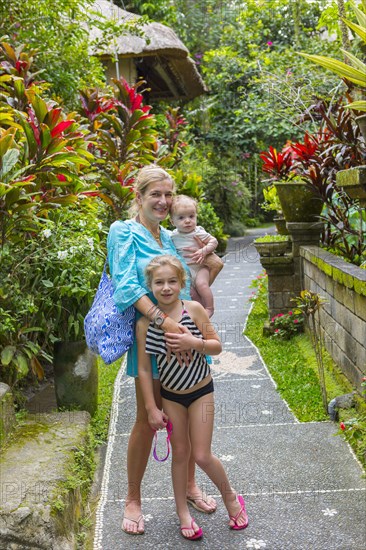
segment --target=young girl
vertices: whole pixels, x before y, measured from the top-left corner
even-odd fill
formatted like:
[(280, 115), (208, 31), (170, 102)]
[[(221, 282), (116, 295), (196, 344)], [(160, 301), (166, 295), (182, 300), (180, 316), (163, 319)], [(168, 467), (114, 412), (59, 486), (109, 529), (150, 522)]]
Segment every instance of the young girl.
[[(173, 198), (170, 213), (171, 220), (176, 229), (172, 232), (171, 237), (177, 250), (185, 259), (191, 272), (193, 286), (196, 290), (200, 300), (204, 305), (209, 317), (212, 317), (214, 310), (214, 300), (210, 285), (221, 269), (223, 265), (220, 259), (213, 252), (216, 248), (218, 244), (217, 239), (207, 232), (201, 226), (197, 226), (197, 204), (194, 199), (185, 195), (178, 195)], [(205, 244), (204, 248), (200, 248), (196, 241), (195, 237), (199, 237)]]
[[(180, 522), (182, 536), (190, 540), (202, 539), (202, 531), (190, 514), (186, 498), (187, 470), (188, 461), (191, 451), (197, 464), (203, 469), (220, 491), (229, 515), (229, 524), (232, 529), (239, 530), (246, 528), (248, 523), (244, 499), (233, 490), (221, 462), (211, 451), (211, 443), (213, 428), (213, 383), (205, 354), (216, 355), (222, 351), (221, 343), (212, 325), (204, 308), (197, 302), (179, 300), (180, 291), (185, 285), (186, 274), (180, 261), (175, 256), (163, 255), (155, 258), (147, 265), (146, 272), (147, 283), (157, 301), (159, 309), (180, 324), (181, 334), (165, 333), (144, 317), (137, 322), (138, 372), (149, 423), (154, 431), (165, 427), (169, 418), (173, 426), (171, 440), (173, 452), (172, 465), (172, 478), (177, 512)], [(163, 411), (158, 408), (154, 398), (150, 354), (156, 355), (161, 385)], [(187, 353), (190, 358), (189, 367), (179, 365), (174, 352)]]

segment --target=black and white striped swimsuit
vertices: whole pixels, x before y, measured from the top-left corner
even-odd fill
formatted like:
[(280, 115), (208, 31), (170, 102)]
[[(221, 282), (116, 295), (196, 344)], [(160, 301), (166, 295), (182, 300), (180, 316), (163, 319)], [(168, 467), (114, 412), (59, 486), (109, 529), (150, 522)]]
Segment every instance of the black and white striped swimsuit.
[[(155, 327), (151, 322), (147, 330), (146, 341), (146, 353), (156, 355), (160, 381), (162, 386), (171, 390), (179, 391), (188, 389), (194, 386), (210, 374), (210, 369), (205, 355), (192, 349), (192, 360), (189, 366), (180, 366), (173, 352), (169, 364), (166, 357), (167, 353), (166, 344), (163, 330)], [(189, 315), (182, 302), (183, 308), (182, 313), (182, 317), (179, 323), (188, 328), (191, 333), (196, 337), (203, 339), (203, 335), (197, 327)]]

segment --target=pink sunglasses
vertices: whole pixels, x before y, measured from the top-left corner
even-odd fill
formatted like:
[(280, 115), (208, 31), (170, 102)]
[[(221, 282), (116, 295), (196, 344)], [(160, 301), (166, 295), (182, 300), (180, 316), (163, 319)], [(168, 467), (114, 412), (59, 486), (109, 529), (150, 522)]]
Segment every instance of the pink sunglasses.
[(155, 460), (159, 462), (163, 462), (167, 460), (170, 454), (170, 440), (171, 434), (173, 430), (173, 426), (171, 422), (169, 420), (166, 426), (167, 434), (166, 440), (167, 444), (167, 452), (165, 456), (166, 457), (160, 458), (158, 457), (157, 452), (157, 442), (158, 436), (157, 437), (157, 432), (155, 429), (154, 437), (153, 452), (153, 456)]

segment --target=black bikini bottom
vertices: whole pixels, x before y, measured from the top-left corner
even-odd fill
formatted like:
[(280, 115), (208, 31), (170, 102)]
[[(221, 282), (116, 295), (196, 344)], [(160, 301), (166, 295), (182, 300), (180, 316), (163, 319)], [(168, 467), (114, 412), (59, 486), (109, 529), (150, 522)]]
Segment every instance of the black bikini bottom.
[(213, 379), (208, 384), (190, 393), (180, 394), (169, 391), (162, 387), (161, 388), (161, 396), (166, 399), (177, 403), (182, 405), (187, 408), (195, 401), (201, 397), (208, 394), (214, 391)]

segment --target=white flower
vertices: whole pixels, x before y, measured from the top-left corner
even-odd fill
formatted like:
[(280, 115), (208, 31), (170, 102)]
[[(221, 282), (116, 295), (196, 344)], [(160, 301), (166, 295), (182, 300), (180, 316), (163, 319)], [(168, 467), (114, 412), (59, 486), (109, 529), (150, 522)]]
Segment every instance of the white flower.
[(259, 539), (261, 540), (253, 539), (253, 538), (246, 542), (246, 547), (248, 548), (252, 548), (256, 550), (259, 550), (266, 547), (266, 543), (263, 540)]
[(323, 510), (322, 511), (324, 515), (325, 516), (329, 516), (331, 517), (337, 514), (338, 513), (335, 509), (331, 509), (327, 508)]
[(101, 230), (103, 226), (102, 222), (99, 222), (97, 225), (98, 229)]
[(51, 236), (52, 232), (50, 229), (44, 229), (42, 232), (42, 233), (45, 238), (49, 238)]
[(68, 251), (66, 250), (62, 250), (64, 251), (58, 251), (57, 256), (59, 260), (62, 260), (66, 258), (68, 254)]
[(82, 227), (86, 226), (86, 221), (80, 220), (79, 223), (80, 227)]
[(88, 239), (87, 237), (87, 241), (89, 246), (91, 250), (94, 250), (94, 242), (93, 238), (89, 237)]
[(234, 460), (234, 456), (230, 455), (221, 455), (220, 458), (221, 461), (229, 461), (227, 462)]

